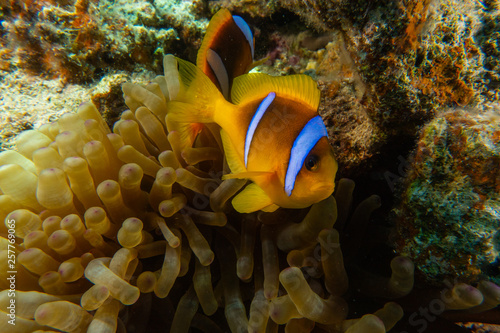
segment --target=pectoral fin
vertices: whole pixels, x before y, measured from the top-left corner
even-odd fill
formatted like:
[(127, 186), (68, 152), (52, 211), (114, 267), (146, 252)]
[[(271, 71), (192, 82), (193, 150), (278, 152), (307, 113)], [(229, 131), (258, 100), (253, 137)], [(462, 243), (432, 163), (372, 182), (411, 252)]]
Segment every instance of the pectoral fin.
[(272, 205), (276, 206), (271, 199), (267, 195), (259, 186), (254, 183), (248, 185), (245, 189), (233, 198), (232, 203), (235, 210), (241, 213), (249, 213), (264, 209)]
[[(246, 172), (246, 169), (243, 162), (239, 156), (229, 136), (226, 131), (222, 130), (220, 132), (226, 160), (230, 169), (232, 173), (237, 174), (241, 173)], [(238, 178), (237, 176), (233, 178)]]

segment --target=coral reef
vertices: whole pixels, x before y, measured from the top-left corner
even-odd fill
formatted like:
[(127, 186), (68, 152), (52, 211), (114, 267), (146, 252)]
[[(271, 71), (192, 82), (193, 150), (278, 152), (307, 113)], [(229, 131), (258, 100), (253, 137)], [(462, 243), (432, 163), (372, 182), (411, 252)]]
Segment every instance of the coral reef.
[(498, 100), (498, 84), (500, 81), (499, 72), (500, 74), (500, 64), (498, 60), (500, 55), (499, 44), (499, 36), (500, 28), (497, 17), (500, 15), (500, 7), (498, 1), (490, 0), (481, 3), (483, 11), (483, 25), (478, 32), (476, 36), (476, 39), (478, 47), (484, 55), (484, 63), (485, 71), (483, 80), (488, 89), (483, 92), (489, 100)]
[(451, 280), (457, 276), (460, 281), (470, 283), (485, 278), (500, 284), (499, 257), (500, 235), (500, 172), (498, 168), (500, 164), (500, 114), (497, 106), (487, 111), (455, 109), (447, 110), (424, 127), (413, 157), (409, 164), (409, 173), (405, 180), (401, 207), (399, 211), (398, 236), (398, 251), (412, 258), (428, 283), (437, 284), (447, 278)]
[(226, 8), (232, 12), (236, 12), (245, 14), (245, 16), (250, 16), (254, 18), (270, 17), (274, 14), (279, 10), (280, 6), (279, 2), (275, 0), (268, 1), (256, 0), (243, 0), (239, 1), (231, 0), (221, 0), (217, 1), (210, 1), (208, 5), (212, 13), (222, 8)]
[(0, 42), (2, 46), (0, 57), (0, 66), (4, 71), (19, 68), (25, 69), (32, 73), (50, 77), (62, 77), (69, 82), (86, 83), (113, 70), (126, 70), (131, 71), (138, 66), (151, 70), (160, 71), (162, 58), (168, 52), (185, 50), (178, 41), (182, 37), (182, 43), (196, 46), (208, 21), (199, 17), (204, 8), (201, 1), (160, 0), (152, 2), (146, 1), (101, 1), (77, 0), (71, 1), (24, 2), (20, 1), (6, 2), (2, 9), (3, 16)]
[[(444, 106), (475, 105), (498, 100), (498, 2), (465, 0), (357, 1), (151, 1), (147, 2), (105, 1), (84, 1), (2, 2), (0, 34), (0, 69), (17, 75), (17, 67), (50, 77), (63, 76), (54, 90), (72, 89), (65, 82), (89, 82), (111, 72), (115, 82), (102, 91), (91, 91), (93, 103), (82, 104), (77, 112), (60, 116), (60, 109), (47, 124), (19, 135), (15, 148), (0, 153), (0, 222), (0, 255), (16, 257), (16, 331), (46, 330), (104, 332), (187, 331), (224, 332), (370, 332), (430, 330), (452, 332), (454, 322), (498, 323), (498, 310), (493, 310), (500, 302), (500, 287), (498, 268), (499, 236), (498, 111), (468, 108), (444, 112), (424, 128), (402, 194), (396, 238), (397, 257), (385, 245), (387, 230), (369, 222), (371, 213), (380, 206), (380, 197), (353, 200), (354, 182), (341, 178), (333, 196), (307, 209), (237, 214), (228, 202), (244, 185), (243, 180), (220, 180), (227, 171), (217, 126), (193, 124), (193, 147), (179, 147), (179, 132), (169, 127), (167, 103), (176, 88), (168, 85), (163, 75), (145, 80), (153, 83), (122, 85), (127, 110), (116, 119), (123, 106), (117, 85), (131, 78), (116, 74), (116, 69), (137, 70), (137, 66), (159, 72), (165, 51), (193, 59), (209, 11), (225, 6), (246, 17), (260, 40), (255, 54), (268, 57), (267, 62), (256, 70), (279, 75), (306, 73), (318, 81), (322, 97), (320, 109), (341, 167), (339, 174), (362, 178), (370, 162), (388, 166), (387, 149), (405, 155), (421, 127)], [(2, 129), (8, 136), (41, 122), (24, 113), (1, 113)], [(8, 262), (1, 259), (0, 310), (6, 312), (11, 301)], [(2, 94), (4, 110), (18, 102)], [(7, 313), (2, 313), (0, 332), (9, 326)], [(20, 84), (2, 72), (6, 87)], [(20, 125), (13, 129), (2, 125), (14, 119)], [(59, 108), (51, 104), (39, 104), (39, 109)], [(59, 100), (57, 93), (42, 99)], [(414, 288), (413, 265), (414, 259), (417, 282)]]

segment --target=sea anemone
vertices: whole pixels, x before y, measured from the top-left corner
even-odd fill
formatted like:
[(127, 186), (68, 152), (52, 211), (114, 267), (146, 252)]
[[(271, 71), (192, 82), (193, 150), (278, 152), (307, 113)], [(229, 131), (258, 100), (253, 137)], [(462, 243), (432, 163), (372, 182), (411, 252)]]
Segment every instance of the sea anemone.
[[(0, 226), (2, 259), (0, 301), (2, 312), (0, 330), (23, 332), (54, 329), (66, 332), (141, 332), (169, 327), (171, 332), (188, 332), (190, 327), (207, 332), (278, 332), (279, 325), (285, 325), (285, 332), (310, 332), (315, 326), (317, 331), (340, 332), (384, 332), (390, 330), (403, 315), (401, 307), (392, 301), (376, 312), (357, 319), (347, 319), (349, 282), (343, 260), (355, 257), (361, 241), (359, 237), (372, 211), (380, 206), (380, 197), (372, 196), (360, 203), (351, 216), (348, 212), (355, 183), (346, 179), (339, 180), (335, 194), (308, 209), (298, 210), (281, 209), (273, 213), (238, 214), (228, 200), (245, 185), (245, 181), (236, 179), (220, 180), (227, 170), (217, 128), (214, 124), (185, 124), (197, 130), (191, 146), (182, 146), (178, 125), (169, 123), (167, 102), (175, 87), (167, 72), (146, 87), (128, 83), (123, 85), (124, 97), (130, 110), (124, 112), (111, 131), (92, 103), (81, 104), (76, 113), (63, 115), (58, 121), (22, 133), (17, 140), (17, 151), (0, 152), (0, 218), (6, 222)], [(391, 261), (392, 277), (383, 278), (361, 273), (353, 282), (355, 288), (375, 297), (396, 298), (409, 294), (413, 286), (413, 263), (405, 257), (396, 257)], [(471, 293), (463, 292), (451, 297), (458, 302)], [(466, 304), (473, 308), (483, 301), (482, 296)], [(341, 251), (340, 236), (347, 240)]]

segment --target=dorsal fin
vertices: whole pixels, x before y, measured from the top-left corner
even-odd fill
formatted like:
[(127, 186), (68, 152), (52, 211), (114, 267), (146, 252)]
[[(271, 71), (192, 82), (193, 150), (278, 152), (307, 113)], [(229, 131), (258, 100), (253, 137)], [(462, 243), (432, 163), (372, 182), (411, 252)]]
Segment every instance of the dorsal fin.
[(301, 101), (309, 105), (315, 110), (318, 108), (320, 97), (320, 92), (315, 81), (311, 77), (302, 74), (276, 77), (261, 73), (252, 73), (235, 78), (231, 94), (232, 102), (236, 104), (243, 104), (249, 100), (262, 99), (266, 97), (270, 92), (274, 92), (278, 96)]
[(212, 18), (207, 29), (207, 31), (197, 55), (197, 65), (214, 83), (225, 96), (229, 100), (231, 86), (234, 78), (247, 72), (252, 66), (254, 49), (253, 38), (250, 28), (242, 18), (237, 16), (232, 16), (228, 10), (223, 8), (216, 13)]

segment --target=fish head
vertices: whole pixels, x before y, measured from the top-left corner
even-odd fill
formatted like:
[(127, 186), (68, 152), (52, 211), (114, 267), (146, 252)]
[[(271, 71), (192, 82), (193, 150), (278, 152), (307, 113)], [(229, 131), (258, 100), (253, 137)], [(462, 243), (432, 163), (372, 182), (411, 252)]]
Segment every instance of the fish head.
[(306, 156), (302, 165), (301, 169), (297, 175), (295, 185), (289, 198), (298, 206), (307, 207), (328, 197), (333, 193), (335, 185), (335, 176), (338, 169), (338, 165), (331, 148), (326, 137), (322, 137)]

